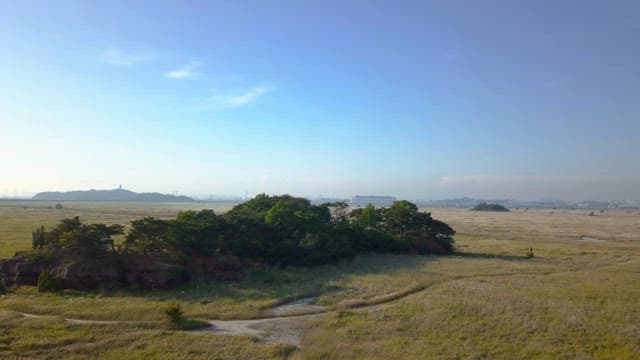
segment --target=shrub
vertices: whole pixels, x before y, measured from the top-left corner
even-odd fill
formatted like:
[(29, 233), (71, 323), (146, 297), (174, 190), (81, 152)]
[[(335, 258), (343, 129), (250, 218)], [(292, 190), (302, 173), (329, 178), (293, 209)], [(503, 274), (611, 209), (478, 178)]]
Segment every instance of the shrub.
[(530, 248), (527, 250), (526, 257), (529, 258), (534, 258), (534, 253), (532, 248)]
[(180, 326), (184, 321), (184, 313), (181, 309), (180, 305), (176, 302), (173, 302), (169, 304), (169, 305), (164, 311), (169, 320), (171, 324), (177, 327), (181, 327)]
[(42, 270), (39, 276), (37, 286), (39, 292), (54, 292), (59, 291), (61, 287), (59, 281), (47, 270)]
[(63, 209), (63, 205), (59, 203), (58, 202), (55, 206), (55, 209), (59, 209), (57, 210)]
[[(42, 225), (32, 233), (33, 258), (43, 266), (50, 268), (48, 258), (63, 260), (70, 258), (89, 259), (100, 256), (120, 258), (134, 254), (157, 255), (186, 269), (190, 261), (198, 257), (232, 256), (246, 261), (287, 266), (313, 266), (351, 259), (362, 253), (399, 253), (446, 254), (453, 250), (455, 231), (447, 224), (431, 217), (429, 212), (420, 211), (416, 205), (407, 201), (395, 201), (390, 208), (376, 208), (372, 205), (346, 215), (346, 204), (339, 205), (343, 215), (338, 219), (333, 218), (328, 205), (313, 205), (306, 199), (287, 195), (277, 196), (258, 195), (254, 199), (236, 206), (224, 215), (218, 216), (211, 210), (189, 211), (180, 212), (174, 221), (147, 217), (133, 221), (121, 249), (116, 246), (113, 237), (125, 233), (122, 225), (84, 224), (79, 217), (64, 219), (48, 232)], [(48, 272), (42, 272), (39, 291), (54, 291), (57, 283)], [(175, 325), (183, 321), (179, 306), (175, 304), (165, 311)], [(177, 270), (182, 280), (188, 281), (190, 275), (184, 270)]]
[(270, 350), (270, 353), (272, 357), (285, 359), (290, 357), (297, 349), (297, 347), (293, 345), (289, 344), (277, 343), (272, 346)]
[[(473, 211), (491, 211), (504, 212), (508, 212), (509, 210), (505, 207), (501, 205), (497, 204), (488, 204), (485, 202), (479, 204), (472, 208)], [(524, 210), (527, 212), (528, 208)]]

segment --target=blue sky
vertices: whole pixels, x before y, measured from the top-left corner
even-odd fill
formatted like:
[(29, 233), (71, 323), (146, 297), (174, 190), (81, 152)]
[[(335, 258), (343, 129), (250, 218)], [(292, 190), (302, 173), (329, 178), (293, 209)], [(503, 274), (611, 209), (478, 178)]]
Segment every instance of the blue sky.
[(182, 1), (0, 1), (0, 194), (28, 194), (40, 191), (124, 187), (138, 191), (177, 192), (190, 195), (221, 194), (289, 193), (306, 196), (348, 196), (356, 194), (390, 194), (405, 198), (486, 197), (585, 199), (640, 199), (640, 3), (636, 1)]

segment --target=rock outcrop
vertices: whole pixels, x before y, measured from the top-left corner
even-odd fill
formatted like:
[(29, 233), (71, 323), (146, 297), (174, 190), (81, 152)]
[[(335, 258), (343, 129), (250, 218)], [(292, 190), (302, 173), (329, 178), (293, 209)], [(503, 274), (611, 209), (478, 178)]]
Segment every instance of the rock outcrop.
[(122, 281), (129, 286), (150, 290), (171, 288), (179, 285), (183, 283), (185, 278), (184, 273), (184, 268), (178, 264), (171, 262), (166, 258), (149, 255), (125, 255), (122, 259), (122, 265), (123, 269), (122, 276)]
[(0, 260), (0, 279), (5, 286), (37, 285), (39, 275), (45, 269), (61, 284), (62, 288), (86, 290), (101, 288), (107, 288), (128, 287), (151, 290), (172, 288), (183, 283), (188, 279), (207, 280), (230, 280), (238, 278), (243, 265), (236, 257), (204, 257), (196, 258), (184, 265), (173, 262), (165, 256), (157, 255), (126, 254), (122, 255), (112, 254), (105, 254), (89, 259), (75, 259), (58, 256), (51, 256), (44, 258), (32, 258), (22, 255), (17, 255), (10, 259)]
[(121, 276), (120, 274), (123, 270), (115, 256), (105, 256), (92, 259), (79, 260), (62, 263), (50, 269), (50, 273), (56, 278), (60, 280), (62, 288), (77, 289), (113, 288), (117, 287)]
[(31, 262), (26, 260), (24, 256), (18, 255), (10, 259), (0, 260), (0, 278), (5, 285), (8, 286), (37, 285), (38, 278), (43, 269), (47, 267), (48, 264), (44, 262)]
[(198, 280), (237, 280), (239, 276), (240, 271), (243, 267), (242, 263), (238, 258), (229, 256), (219, 256), (215, 257), (197, 257), (190, 260), (186, 266), (186, 272), (191, 279)]

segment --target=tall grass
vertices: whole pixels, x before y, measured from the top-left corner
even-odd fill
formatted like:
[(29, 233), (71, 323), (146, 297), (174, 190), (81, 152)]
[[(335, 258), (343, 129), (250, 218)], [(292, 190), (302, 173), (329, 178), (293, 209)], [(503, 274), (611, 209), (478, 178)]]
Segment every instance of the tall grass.
[[(502, 214), (436, 209), (432, 215), (451, 224), (457, 231), (457, 253), (450, 256), (370, 255), (358, 257), (354, 261), (312, 268), (257, 268), (246, 270), (241, 281), (216, 283), (194, 283), (179, 289), (150, 293), (135, 291), (38, 293), (34, 287), (24, 287), (4, 295), (0, 302), (0, 358), (27, 357), (79, 358), (89, 356), (104, 358), (286, 358), (322, 359), (527, 358), (638, 358), (640, 332), (640, 215), (613, 211), (593, 216), (581, 211), (514, 211)], [(269, 307), (310, 294), (320, 294), (317, 303), (328, 307), (328, 313), (308, 323), (302, 348), (296, 350), (286, 345), (263, 344), (252, 338), (166, 330), (164, 310), (170, 302), (178, 302), (186, 317), (194, 319), (247, 319), (268, 316)], [(113, 206), (65, 205), (63, 210), (38, 209), (26, 217), (23, 209), (0, 207), (2, 242), (6, 239), (23, 239), (13, 244), (30, 245), (30, 231), (37, 225), (75, 214), (93, 221), (124, 223), (124, 219), (147, 215), (168, 214), (169, 210), (141, 205), (120, 209)], [(62, 317), (125, 321), (119, 324), (74, 325), (62, 321)], [(52, 315), (42, 319), (24, 318), (18, 312)], [(43, 215), (48, 211), (69, 211), (69, 214)], [(526, 251), (534, 247), (535, 256), (527, 259)], [(604, 240), (599, 242), (582, 241), (583, 237)]]

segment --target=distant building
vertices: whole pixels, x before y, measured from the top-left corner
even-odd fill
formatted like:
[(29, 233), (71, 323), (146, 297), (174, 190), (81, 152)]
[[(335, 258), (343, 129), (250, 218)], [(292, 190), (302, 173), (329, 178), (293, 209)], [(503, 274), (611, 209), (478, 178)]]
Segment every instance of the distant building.
[(357, 195), (352, 197), (350, 204), (352, 206), (365, 206), (371, 204), (377, 207), (387, 207), (392, 205), (396, 198), (391, 196), (373, 196), (367, 195), (363, 196), (361, 195)]

